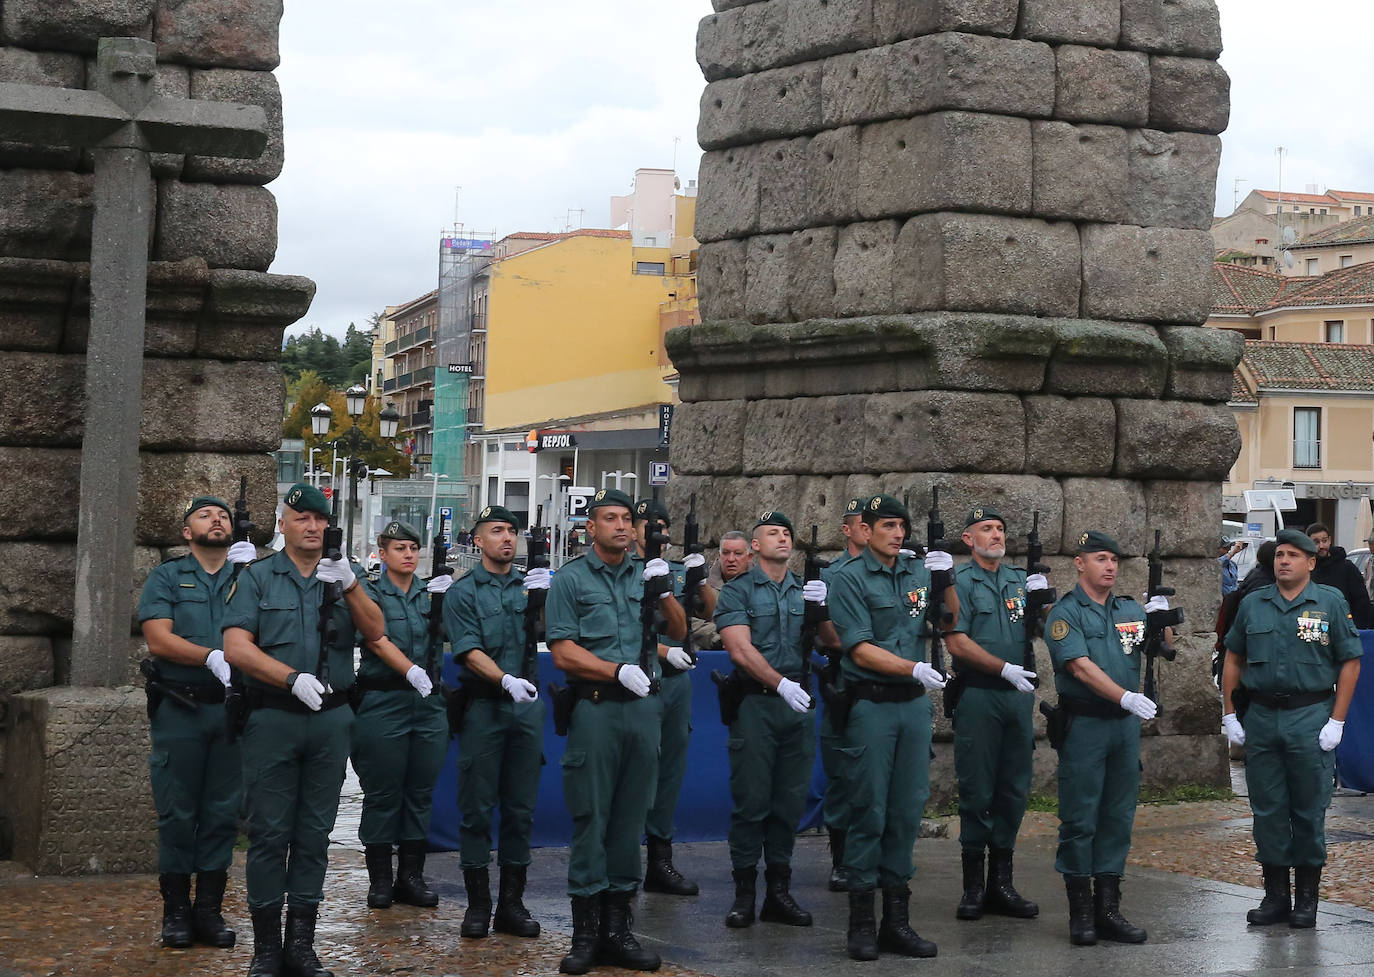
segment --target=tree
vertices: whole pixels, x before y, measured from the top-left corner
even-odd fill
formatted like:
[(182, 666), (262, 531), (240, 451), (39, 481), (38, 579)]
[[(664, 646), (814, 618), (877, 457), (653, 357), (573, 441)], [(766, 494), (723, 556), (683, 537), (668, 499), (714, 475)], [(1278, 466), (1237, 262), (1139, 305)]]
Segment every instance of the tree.
[[(353, 425), (346, 409), (346, 401), (343, 392), (326, 383), (320, 376), (308, 371), (301, 375), (295, 403), (283, 422), (283, 438), (302, 438), (305, 444), (303, 453), (308, 460), (311, 448), (322, 446), (344, 435)], [(390, 444), (383, 442), (380, 435), (380, 413), (382, 406), (377, 398), (369, 396), (366, 401), (364, 412), (357, 424), (362, 433), (376, 443), (387, 445), (381, 450), (365, 450), (359, 455), (370, 468), (384, 468), (399, 477), (409, 477), (412, 468), (409, 456), (399, 449), (400, 437)], [(311, 431), (311, 409), (320, 402), (326, 403), (332, 410), (331, 427), (323, 438), (316, 438)]]

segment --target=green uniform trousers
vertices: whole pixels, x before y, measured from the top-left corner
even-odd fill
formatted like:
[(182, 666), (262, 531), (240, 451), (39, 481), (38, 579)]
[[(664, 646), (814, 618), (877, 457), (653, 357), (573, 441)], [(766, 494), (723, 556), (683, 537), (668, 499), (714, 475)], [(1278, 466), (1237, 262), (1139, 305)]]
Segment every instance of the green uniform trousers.
[(823, 796), (823, 815), (825, 826), (830, 829), (845, 830), (848, 822), (847, 805), (847, 794), (844, 782), (844, 773), (847, 762), (841, 750), (842, 736), (834, 731), (828, 712), (819, 721), (819, 734), (822, 768), (826, 781)]
[(243, 771), (250, 845), (245, 869), (249, 908), (259, 909), (281, 904), (284, 892), (293, 906), (317, 905), (322, 899), (330, 832), (334, 825), (347, 762), (353, 712), (346, 705), (312, 715), (267, 708), (253, 709), (242, 737)]
[(413, 690), (375, 691), (366, 691), (352, 727), (350, 756), (364, 794), (359, 829), (359, 841), (367, 846), (428, 839), (431, 818), (433, 789), (447, 755), (448, 739), (447, 718), (443, 696), (437, 694), (423, 697)]
[(1322, 866), (1326, 860), (1324, 821), (1333, 791), (1335, 751), (1321, 751), (1318, 741), (1319, 732), (1330, 717), (1332, 701), (1328, 701), (1291, 710), (1275, 709), (1252, 703), (1245, 717), (1245, 768), (1258, 862), (1284, 866)]
[(459, 737), (457, 804), (461, 813), (460, 834), (461, 865), (464, 870), (483, 868), (490, 863), (492, 844), (491, 822), (493, 809), (500, 804), (498, 863), (503, 866), (527, 866), (530, 862), (530, 839), (543, 759), (542, 746), (544, 706), (542, 700), (518, 704), (505, 697), (501, 699), (471, 699)]
[(1058, 797), (1060, 824), (1056, 871), (1068, 876), (1123, 875), (1130, 844), (1140, 782), (1140, 721), (1135, 716), (1107, 719), (1075, 716), (1059, 755), (1058, 774)]
[(685, 775), (689, 741), (692, 694), (690, 675), (685, 671), (674, 675), (664, 674), (661, 680), (660, 698), (663, 712), (659, 751), (657, 782), (644, 826), (644, 833), (670, 841), (674, 834), (674, 817)]
[(641, 881), (640, 838), (657, 779), (662, 706), (659, 696), (653, 695), (631, 702), (578, 702), (574, 710), (565, 751), (561, 761), (565, 802), (573, 822), (568, 871), (569, 896), (591, 896), (603, 891), (633, 892)]
[(220, 871), (229, 868), (238, 831), (237, 821), (242, 793), (242, 772), (239, 746), (228, 742), (224, 705), (203, 703), (192, 713), (164, 699), (151, 720), (150, 778), (158, 821), (158, 872), (185, 874)]
[(922, 696), (908, 703), (879, 703), (859, 699), (852, 708), (841, 749), (849, 764), (845, 782), (849, 790), (850, 819), (845, 844), (845, 866), (851, 885), (857, 888), (892, 887), (906, 884), (914, 873), (913, 853), (928, 796), (932, 713), (931, 698)]
[(964, 688), (955, 712), (954, 757), (958, 786), (961, 829), (960, 840), (962, 848), (981, 851), (987, 848), (1013, 849), (1026, 808), (1032, 776), (1034, 733), (1032, 719), (1035, 698), (1009, 687), (1005, 689)]
[(729, 848), (733, 869), (755, 868), (762, 854), (765, 864), (790, 864), (797, 829), (804, 814), (815, 750), (814, 712), (797, 713), (776, 695), (746, 695), (729, 732), (730, 785), (733, 804), (729, 834)]

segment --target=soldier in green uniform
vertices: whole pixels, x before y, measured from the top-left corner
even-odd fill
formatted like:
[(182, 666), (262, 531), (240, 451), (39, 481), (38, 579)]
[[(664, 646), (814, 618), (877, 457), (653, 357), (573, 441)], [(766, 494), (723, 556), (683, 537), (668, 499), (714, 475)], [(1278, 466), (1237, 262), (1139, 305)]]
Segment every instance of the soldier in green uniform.
[[(725, 921), (728, 927), (746, 927), (754, 923), (757, 862), (764, 856), (766, 893), (759, 916), (762, 921), (809, 927), (813, 917), (798, 905), (790, 892), (791, 861), (796, 831), (804, 811), (815, 750), (809, 683), (801, 640), (805, 601), (825, 606), (827, 586), (823, 580), (803, 582), (786, 568), (793, 546), (791, 523), (781, 511), (763, 512), (753, 530), (751, 546), (757, 558), (754, 567), (725, 586), (716, 605), (715, 620), (734, 665), (743, 696), (728, 739), (732, 809), (729, 843), (736, 897)], [(823, 641), (832, 646), (839, 642), (828, 619), (820, 627)]]
[(1140, 726), (1156, 715), (1156, 704), (1138, 692), (1148, 613), (1168, 609), (1167, 598), (1153, 597), (1144, 608), (1131, 597), (1112, 593), (1121, 554), (1117, 542), (1105, 533), (1091, 530), (1079, 535), (1074, 562), (1079, 577), (1075, 588), (1055, 605), (1047, 619), (1047, 641), (1054, 669), (1059, 702), (1070, 723), (1059, 751), (1058, 788), (1060, 826), (1056, 868), (1065, 878), (1070, 914), (1070, 939), (1074, 945), (1092, 945), (1100, 938), (1123, 943), (1144, 943), (1147, 933), (1120, 915), (1120, 885), (1129, 849), (1140, 780)]
[[(306, 977), (329, 977), (312, 948), (327, 859), (329, 836), (334, 824), (348, 756), (353, 713), (347, 706), (353, 675), (354, 631), (370, 643), (385, 636), (383, 614), (362, 586), (348, 560), (322, 558), (330, 507), (320, 490), (300, 482), (287, 491), (279, 526), (285, 549), (248, 567), (234, 583), (223, 623), (226, 659), (245, 674), (250, 712), (244, 728), (242, 750), (250, 846), (246, 866), (247, 893), (255, 943), (249, 977), (271, 977), (281, 970)], [(344, 595), (330, 610), (333, 640), (321, 656), (321, 605), (327, 583), (339, 584)], [(288, 902), (284, 942), (280, 920), (284, 895)]]
[[(931, 553), (926, 566), (899, 553), (911, 528), (906, 506), (892, 496), (878, 495), (864, 505), (862, 518), (870, 536), (864, 553), (841, 568), (828, 583), (831, 615), (844, 655), (841, 667), (846, 697), (853, 701), (840, 745), (848, 763), (845, 780), (849, 806), (844, 868), (849, 890), (848, 954), (853, 960), (876, 960), (880, 949), (907, 956), (934, 957), (937, 945), (920, 937), (909, 925), (909, 881), (914, 872), (913, 850), (928, 795), (932, 710), (926, 690), (945, 685), (945, 676), (925, 661), (926, 611), (932, 596), (931, 570), (948, 571), (952, 564), (947, 553)], [(883, 890), (883, 919), (875, 934), (874, 886)]]
[[(537, 662), (525, 661), (525, 617), (528, 591), (550, 588), (550, 569), (536, 567), (523, 574), (512, 568), (520, 526), (515, 516), (503, 506), (482, 508), (472, 532), (481, 555), (481, 563), (457, 581), (445, 599), (444, 617), (454, 655), (460, 664), (461, 690), (466, 706), (459, 736), (458, 787), (461, 859), (468, 902), (460, 933), (463, 937), (484, 938), (491, 923), (498, 932), (527, 937), (537, 936), (541, 929), (523, 904), (533, 818), (543, 757), (543, 703), (537, 699)], [(490, 891), (491, 817), (500, 803), (499, 893), (493, 921)]]
[(961, 539), (972, 551), (972, 559), (956, 570), (954, 579), (961, 614), (954, 631), (947, 636), (947, 646), (957, 665), (960, 694), (954, 715), (954, 752), (959, 794), (964, 895), (955, 912), (958, 919), (979, 919), (985, 912), (1022, 918), (1038, 916), (1038, 905), (1022, 898), (1013, 886), (1013, 850), (1029, 796), (1034, 740), (1033, 717), (1035, 673), (1022, 667), (1025, 645), (1025, 614), (1042, 612), (1034, 594), (1048, 591), (1047, 578), (1004, 563), (1006, 524), (1001, 514), (989, 505), (971, 509)]
[[(846, 763), (845, 755), (841, 751), (841, 734), (834, 728), (833, 717), (827, 714), (819, 724), (819, 734), (822, 768), (826, 781), (822, 803), (823, 817), (827, 832), (832, 864), (828, 887), (831, 892), (845, 891), (846, 884), (843, 872), (847, 818), (845, 799), (844, 774)], [(866, 499), (854, 498), (847, 501), (840, 529), (846, 540), (845, 550), (822, 571), (822, 579), (829, 582), (844, 565), (861, 556), (867, 545), (867, 528), (862, 518), (862, 510)], [(826, 652), (830, 662), (820, 679), (839, 688), (841, 649), (837, 647)]]
[(685, 615), (673, 595), (669, 564), (658, 558), (641, 564), (629, 555), (633, 540), (632, 501), (619, 490), (602, 489), (593, 496), (588, 506), (587, 526), (592, 545), (586, 554), (564, 565), (555, 576), (546, 602), (546, 635), (556, 666), (564, 671), (576, 700), (562, 763), (565, 801), (574, 822), (568, 870), (574, 932), (571, 949), (560, 965), (561, 972), (582, 974), (598, 963), (643, 970), (658, 969), (659, 956), (641, 947), (630, 930), (630, 898), (640, 882), (639, 840), (657, 781), (662, 704), (657, 693), (658, 654), (641, 647), (641, 604), (650, 586), (659, 593), (657, 609), (666, 621), (662, 631), (669, 640), (680, 641), (686, 632)]
[[(696, 665), (682, 647), (680, 638), (659, 641), (658, 652), (662, 674), (660, 697), (663, 711), (657, 786), (644, 824), (648, 858), (643, 885), (646, 891), (687, 896), (698, 894), (698, 884), (683, 877), (673, 864), (671, 843), (674, 833), (674, 816), (685, 774), (690, 731), (691, 681), (688, 674)], [(711, 619), (715, 605), (717, 591), (705, 584), (705, 558), (700, 554), (691, 554), (683, 562), (669, 561), (674, 596), (681, 600), (690, 579), (698, 587), (697, 606), (703, 609), (700, 616)], [(671, 522), (666, 507), (656, 498), (641, 499), (635, 506), (636, 559), (643, 561), (649, 528), (666, 535)]]
[[(222, 902), (237, 832), (237, 817), (241, 793), (240, 747), (229, 742), (223, 705), (230, 674), (221, 645), (224, 602), (234, 571), (225, 567), (251, 562), (256, 552), (251, 542), (231, 543), (232, 515), (228, 503), (210, 495), (193, 499), (184, 511), (182, 532), (190, 553), (154, 568), (142, 591), (137, 614), (159, 677), (148, 691), (152, 749), (149, 759), (151, 784), (158, 816), (159, 882), (163, 903), (162, 942), (165, 947), (188, 947), (193, 940), (222, 948), (233, 947), (237, 935), (223, 923)], [(159, 688), (174, 690), (183, 701), (170, 700)], [(191, 874), (196, 874), (195, 903), (191, 902)]]
[[(1326, 859), (1324, 820), (1333, 790), (1334, 751), (1342, 737), (1345, 717), (1358, 679), (1362, 647), (1347, 603), (1339, 591), (1312, 581), (1318, 546), (1306, 535), (1291, 529), (1277, 533), (1274, 566), (1276, 582), (1245, 596), (1226, 639), (1223, 730), (1232, 744), (1245, 746), (1247, 783), (1253, 816), (1253, 832), (1265, 885), (1264, 900), (1246, 916), (1249, 923), (1261, 926), (1286, 921), (1294, 928), (1314, 927), (1321, 871)], [(1249, 709), (1237, 709), (1241, 685)], [(1294, 876), (1290, 906), (1290, 867)]]
[[(369, 876), (368, 907), (387, 908), (393, 901), (421, 907), (436, 907), (439, 896), (427, 887), (423, 873), (431, 815), (433, 790), (447, 753), (447, 719), (443, 697), (433, 694), (433, 680), (441, 651), (442, 633), (432, 644), (429, 620), (430, 602), (441, 597), (453, 579), (445, 573), (425, 583), (415, 577), (420, 547), (420, 534), (405, 522), (391, 521), (377, 537), (383, 568), (376, 580), (365, 580), (363, 586), (384, 615), (386, 640), (364, 643), (355, 687), (361, 696), (351, 734), (351, 759), (364, 794), (359, 830)], [(397, 869), (393, 882), (392, 849), (397, 850)]]

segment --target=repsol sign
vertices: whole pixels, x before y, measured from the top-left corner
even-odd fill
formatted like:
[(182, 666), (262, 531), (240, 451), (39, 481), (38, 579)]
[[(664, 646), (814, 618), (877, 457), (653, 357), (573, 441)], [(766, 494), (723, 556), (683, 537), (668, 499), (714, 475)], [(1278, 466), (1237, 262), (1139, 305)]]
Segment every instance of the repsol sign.
[(539, 450), (554, 449), (569, 449), (578, 446), (575, 436), (570, 433), (540, 433), (539, 438)]

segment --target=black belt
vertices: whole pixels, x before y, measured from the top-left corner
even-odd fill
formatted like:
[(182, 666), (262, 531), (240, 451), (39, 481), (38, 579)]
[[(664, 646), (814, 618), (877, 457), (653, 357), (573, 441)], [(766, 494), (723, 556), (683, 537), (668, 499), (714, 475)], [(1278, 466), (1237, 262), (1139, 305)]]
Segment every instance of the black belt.
[(1119, 719), (1133, 715), (1119, 705), (1103, 699), (1088, 700), (1080, 698), (1060, 695), (1058, 706), (1071, 715), (1103, 719)]
[(680, 669), (663, 659), (661, 659), (660, 664), (663, 677), (671, 677), (684, 674), (691, 669)]
[(181, 683), (171, 682), (164, 679), (161, 684), (167, 691), (178, 693), (198, 703), (207, 704), (222, 704), (225, 700), (226, 689), (224, 685), (218, 681), (211, 683)]
[(464, 695), (470, 699), (481, 699), (498, 700), (508, 698), (503, 689), (498, 685), (478, 679), (468, 678), (461, 681), (461, 688)]
[[(770, 687), (754, 679), (740, 670), (736, 670), (735, 674), (741, 695), (752, 695), (779, 696), (776, 688)], [(788, 675), (783, 677), (800, 684), (800, 677)]]
[(359, 676), (355, 683), (359, 692), (375, 692), (414, 691), (413, 686), (402, 676), (394, 674), (386, 677), (375, 677)]
[[(246, 694), (251, 708), (266, 708), (305, 714), (315, 712), (294, 696), (288, 693), (250, 687)], [(318, 712), (328, 711), (348, 703), (349, 694), (348, 689), (331, 691), (322, 696), (322, 704)]]
[(999, 675), (994, 675), (975, 668), (965, 668), (957, 670), (958, 681), (966, 688), (975, 688), (995, 690), (1015, 690), (1008, 682)]
[[(599, 704), (605, 702), (631, 702), (640, 700), (642, 697), (636, 695), (618, 682), (570, 682), (569, 687), (578, 700), (584, 700)], [(653, 682), (648, 695), (658, 694), (658, 682)]]
[(1334, 693), (1331, 689), (1318, 692), (1290, 693), (1271, 693), (1251, 691), (1247, 690), (1249, 699), (1252, 704), (1258, 704), (1275, 709), (1291, 710), (1323, 702), (1332, 697)]
[(877, 703), (896, 703), (912, 701), (927, 694), (925, 686), (919, 683), (890, 683), (870, 681), (846, 682), (846, 691), (852, 690), (853, 698), (857, 700), (865, 700)]

